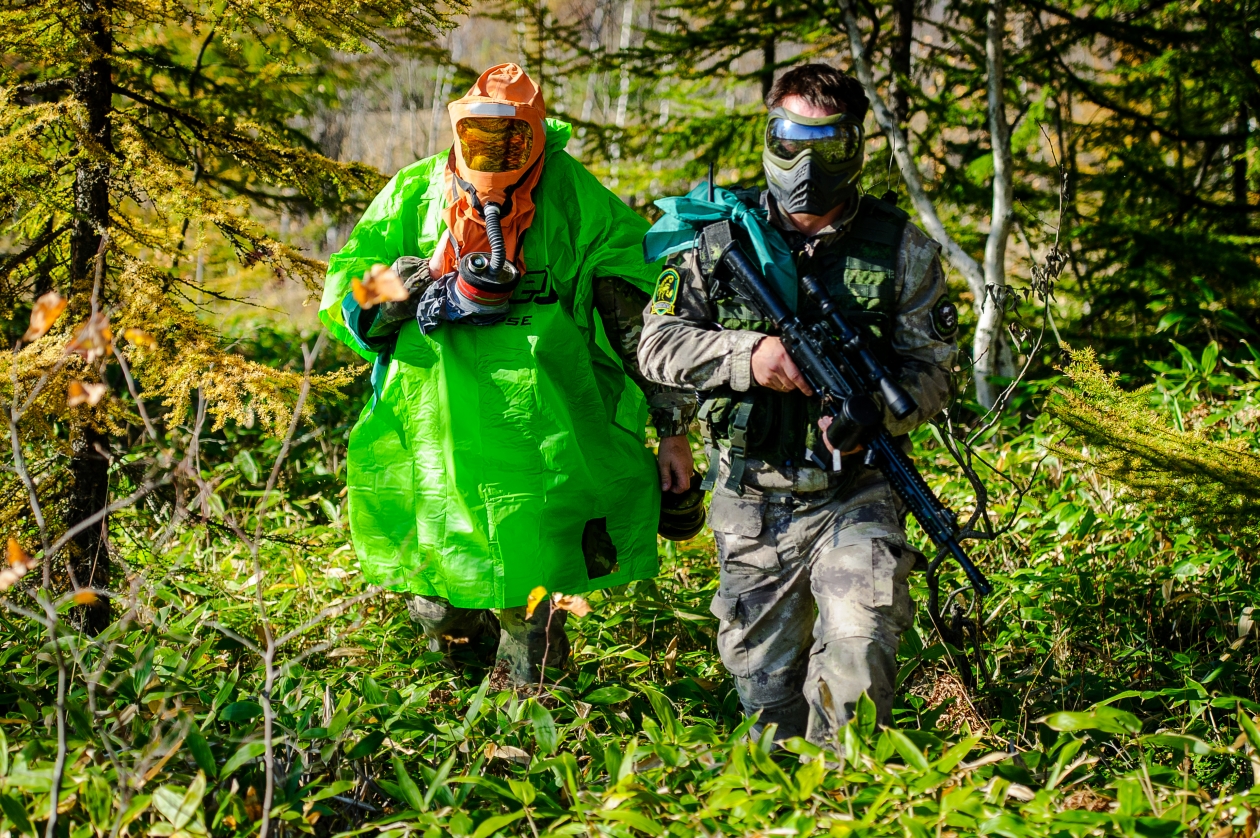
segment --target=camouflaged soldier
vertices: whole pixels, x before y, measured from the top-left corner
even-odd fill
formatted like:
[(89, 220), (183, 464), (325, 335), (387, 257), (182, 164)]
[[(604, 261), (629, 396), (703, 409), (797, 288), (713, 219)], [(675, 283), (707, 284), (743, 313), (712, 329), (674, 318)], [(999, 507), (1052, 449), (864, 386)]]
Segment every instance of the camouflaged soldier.
[[(731, 670), (746, 714), (761, 713), (759, 725), (778, 724), (778, 739), (801, 735), (822, 743), (852, 716), (857, 698), (868, 692), (884, 724), (890, 722), (900, 635), (913, 624), (907, 577), (921, 557), (904, 538), (905, 512), (880, 472), (865, 467), (857, 452), (844, 452), (837, 462), (825, 437), (820, 405), (767, 322), (717, 276), (703, 276), (693, 249), (672, 257), (647, 312), (639, 353), (642, 374), (660, 383), (699, 390), (703, 400), (699, 416), (710, 446), (711, 521), (719, 551), (720, 583), (711, 608), (720, 621), (718, 644), (723, 663)], [(943, 408), (951, 396), (958, 313), (948, 300), (936, 245), (894, 205), (857, 192), (867, 100), (857, 80), (825, 65), (811, 63), (786, 72), (771, 90), (764, 162), (769, 192), (739, 196), (750, 206), (760, 206), (795, 255), (798, 276), (811, 273), (821, 279), (852, 321), (865, 327), (879, 355), (918, 404), (918, 411), (901, 422), (885, 416), (890, 433), (902, 436)], [(798, 314), (809, 323), (822, 315), (802, 293)]]

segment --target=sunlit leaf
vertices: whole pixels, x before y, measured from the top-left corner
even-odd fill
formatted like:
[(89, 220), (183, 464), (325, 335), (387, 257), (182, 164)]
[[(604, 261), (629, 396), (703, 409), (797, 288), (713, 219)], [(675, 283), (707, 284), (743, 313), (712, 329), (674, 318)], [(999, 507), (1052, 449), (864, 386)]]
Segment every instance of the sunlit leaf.
[(67, 351), (80, 355), (89, 364), (109, 353), (112, 347), (113, 334), (110, 325), (108, 316), (98, 311), (77, 327), (67, 347)]
[(67, 407), (74, 407), (82, 405), (94, 406), (99, 403), (108, 391), (108, 386), (102, 383), (85, 382), (72, 379), (68, 386), (67, 393)]
[(187, 789), (173, 786), (161, 786), (153, 792), (152, 803), (154, 808), (168, 820), (177, 831), (189, 825), (199, 810), (206, 786), (205, 774), (199, 771), (193, 781)]
[(220, 777), (226, 779), (236, 770), (246, 763), (262, 755), (265, 751), (265, 743), (258, 741), (243, 744), (233, 756), (229, 758), (219, 772)]
[(38, 297), (32, 311), (29, 326), (20, 339), (24, 342), (30, 342), (36, 340), (46, 334), (62, 313), (68, 304), (67, 300), (59, 295), (56, 291), (50, 291)]
[(123, 333), (123, 337), (130, 342), (136, 345), (146, 348), (153, 349), (158, 347), (157, 340), (149, 333), (143, 330), (133, 327), (127, 327)]
[(526, 618), (531, 620), (537, 607), (548, 594), (544, 586), (536, 586), (529, 594), (526, 605)]
[(487, 838), (512, 823), (518, 820), (524, 816), (525, 812), (523, 810), (503, 815), (498, 815), (488, 818), (480, 824), (470, 838)]
[(367, 272), (362, 281), (352, 278), (352, 294), (354, 299), (362, 309), (367, 310), (385, 302), (408, 300), (409, 295), (404, 287), (401, 277), (389, 266), (379, 264), (374, 266)]
[(591, 608), (587, 602), (583, 597), (575, 595), (565, 595), (558, 593), (553, 595), (553, 606), (558, 609), (568, 612), (579, 618), (585, 617), (591, 612)]
[(1205, 756), (1213, 752), (1212, 746), (1197, 737), (1180, 734), (1163, 733), (1165, 734), (1154, 734), (1143, 737), (1141, 741), (1151, 746), (1156, 747), (1166, 748), (1180, 754), (1185, 755)]
[(606, 705), (623, 702), (633, 697), (634, 693), (618, 685), (610, 685), (599, 688), (584, 696), (582, 700), (591, 704)]
[(1116, 734), (1135, 734), (1141, 731), (1141, 723), (1133, 714), (1112, 707), (1100, 706), (1088, 711), (1059, 711), (1035, 720), (1059, 731), (1095, 730)]
[(558, 742), (558, 735), (555, 722), (550, 712), (541, 704), (531, 698), (529, 709), (529, 716), (534, 728), (535, 739), (541, 752), (548, 755), (555, 752)]

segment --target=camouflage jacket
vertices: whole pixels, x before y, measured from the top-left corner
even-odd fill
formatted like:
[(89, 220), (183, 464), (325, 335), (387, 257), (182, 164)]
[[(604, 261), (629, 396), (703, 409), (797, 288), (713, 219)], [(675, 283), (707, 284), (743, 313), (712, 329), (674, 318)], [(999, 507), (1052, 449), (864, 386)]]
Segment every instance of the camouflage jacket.
[(594, 282), (594, 305), (611, 345), (623, 362), (627, 375), (642, 389), (648, 400), (650, 418), (659, 438), (686, 434), (696, 414), (697, 401), (692, 389), (663, 384), (645, 377), (639, 367), (637, 351), (644, 323), (644, 309), (650, 302), (649, 295), (628, 282), (609, 277), (597, 277)]
[[(718, 325), (714, 302), (720, 291), (699, 270), (694, 249), (671, 257), (669, 265), (682, 276), (672, 292), (670, 284), (662, 282), (652, 303), (645, 309), (643, 332), (638, 351), (640, 370), (648, 379), (669, 386), (705, 391), (728, 389), (740, 394), (754, 387), (750, 356), (764, 333), (723, 328)], [(956, 359), (957, 312), (948, 297), (937, 244), (912, 224), (906, 223), (896, 256), (894, 320), (890, 346), (900, 362), (899, 380), (919, 405), (917, 411), (902, 421), (885, 415), (886, 427), (895, 435), (905, 434), (947, 406), (953, 394), (953, 370)], [(808, 239), (797, 231), (770, 205), (772, 223), (782, 230), (799, 263), (840, 240), (856, 212)], [(653, 314), (653, 310), (672, 310), (671, 314)], [(672, 300), (659, 299), (671, 292)]]

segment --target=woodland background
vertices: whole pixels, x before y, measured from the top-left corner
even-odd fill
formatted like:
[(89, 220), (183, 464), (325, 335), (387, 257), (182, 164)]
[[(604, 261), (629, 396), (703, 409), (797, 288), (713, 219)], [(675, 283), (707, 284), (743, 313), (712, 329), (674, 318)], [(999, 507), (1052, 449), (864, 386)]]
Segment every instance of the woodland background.
[[(384, 0), (321, 7), (285, 0), (0, 2), (0, 398), (6, 407), (0, 517), (10, 565), (0, 573), (0, 833), (70, 838), (296, 833), (709, 835), (1254, 835), (1260, 825), (1257, 550), (1260, 545), (1260, 229), (1260, 23), (1253, 0), (673, 2), (480, 2), (473, 8)], [(325, 260), (390, 173), (450, 143), (445, 107), (489, 64), (516, 60), (542, 83), (552, 113), (576, 126), (569, 150), (648, 218), (654, 199), (690, 189), (713, 163), (722, 185), (757, 183), (763, 96), (776, 71), (809, 58), (855, 69), (883, 103), (868, 120), (867, 192), (893, 192), (943, 244), (971, 358), (960, 365), (958, 403), (914, 440), (929, 481), (970, 524), (972, 552), (997, 588), (979, 610), (983, 656), (945, 644), (925, 615), (903, 642), (896, 730), (877, 731), (866, 709), (827, 753), (797, 741), (786, 753), (746, 739), (733, 689), (715, 654), (708, 602), (717, 579), (711, 539), (664, 544), (659, 578), (590, 597), (590, 615), (569, 621), (575, 661), (536, 698), (501, 689), (477, 666), (452, 674), (426, 648), (399, 598), (366, 587), (352, 559), (343, 496), (346, 435), (366, 397), (366, 373), (350, 352), (321, 338), (314, 314)]]

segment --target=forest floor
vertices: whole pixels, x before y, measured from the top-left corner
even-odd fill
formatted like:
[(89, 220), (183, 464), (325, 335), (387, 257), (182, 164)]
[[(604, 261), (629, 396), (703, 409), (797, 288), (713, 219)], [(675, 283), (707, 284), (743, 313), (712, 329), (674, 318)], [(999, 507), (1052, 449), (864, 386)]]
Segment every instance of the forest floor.
[[(9, 836), (42, 834), (55, 801), (59, 822), (48, 836), (242, 836), (277, 831), (332, 835), (375, 833), (467, 836), (568, 834), (645, 835), (1202, 835), (1254, 835), (1260, 820), (1257, 642), (1250, 615), (1260, 587), (1243, 553), (1185, 520), (1169, 521), (1052, 452), (1063, 431), (1033, 410), (1049, 384), (1035, 384), (980, 449), (984, 459), (1014, 482), (990, 475), (994, 518), (1009, 526), (1000, 539), (970, 545), (996, 590), (983, 604), (984, 662), (974, 689), (964, 686), (926, 615), (923, 575), (912, 578), (919, 622), (902, 642), (894, 729), (877, 729), (867, 705), (827, 750), (796, 739), (780, 750), (749, 736), (730, 679), (716, 655), (709, 603), (717, 581), (714, 548), (708, 533), (681, 546), (662, 542), (659, 577), (589, 595), (590, 615), (567, 621), (574, 656), (568, 670), (552, 673), (542, 697), (492, 685), (486, 660), (453, 671), (428, 649), (399, 595), (371, 591), (357, 568), (344, 515), (344, 441), (363, 394), (317, 408), (283, 461), (278, 493), (263, 488), (282, 443), (245, 428), (208, 433), (201, 445), (201, 474), (214, 491), (199, 499), (196, 515), (156, 537), (161, 498), (115, 515), (111, 535), (131, 592), (114, 603), (118, 622), (94, 640), (10, 613), (0, 616), (0, 807)], [(968, 487), (925, 429), (916, 436), (917, 458), (935, 489), (961, 512), (973, 502)], [(242, 351), (279, 354), (285, 337), (262, 335)]]

